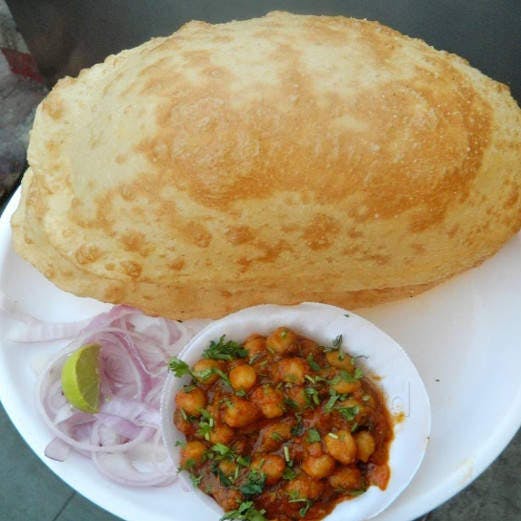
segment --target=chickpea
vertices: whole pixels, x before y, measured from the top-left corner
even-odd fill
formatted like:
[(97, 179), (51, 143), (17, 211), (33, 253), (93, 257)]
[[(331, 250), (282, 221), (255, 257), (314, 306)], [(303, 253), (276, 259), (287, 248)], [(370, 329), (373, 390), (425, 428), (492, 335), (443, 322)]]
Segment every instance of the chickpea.
[(237, 509), (243, 500), (243, 498), (239, 490), (234, 489), (226, 487), (221, 487), (219, 486), (214, 488), (211, 492), (217, 502), (222, 508), (225, 511), (229, 511)]
[(334, 458), (345, 465), (347, 465), (355, 462), (357, 458), (357, 446), (353, 437), (349, 431), (344, 430), (340, 430), (334, 433), (329, 433), (323, 438), (325, 443), (327, 452)]
[(322, 493), (324, 489), (324, 484), (320, 481), (314, 479), (306, 475), (302, 475), (289, 482), (286, 488), (288, 495), (313, 500), (318, 498)]
[(214, 427), (210, 433), (209, 441), (214, 444), (220, 443), (226, 445), (233, 439), (234, 435), (234, 431), (229, 426), (224, 424), (214, 426)]
[(229, 400), (222, 416), (223, 421), (231, 428), (243, 427), (255, 421), (259, 415), (259, 411), (256, 405), (248, 400), (233, 396)]
[(179, 408), (175, 410), (173, 417), (174, 424), (179, 431), (186, 435), (193, 433), (193, 427), (192, 423), (185, 418), (181, 412)]
[(214, 372), (213, 369), (219, 369), (223, 366), (219, 361), (210, 359), (202, 359), (195, 363), (193, 368), (193, 372), (196, 379), (203, 384), (210, 385), (214, 383), (220, 376)]
[(314, 442), (307, 445), (306, 450), (307, 454), (312, 457), (317, 457), (323, 454), (322, 446), (321, 442)]
[(190, 391), (186, 391), (182, 390), (177, 393), (175, 399), (176, 406), (185, 411), (188, 415), (195, 416), (200, 416), (200, 410), (204, 408), (207, 402), (206, 397), (204, 393), (201, 389), (196, 387)]
[(343, 467), (332, 474), (329, 478), (329, 483), (333, 488), (343, 490), (358, 490), (363, 487), (363, 483), (361, 471), (354, 465), (352, 466)]
[(321, 351), (319, 347), (317, 342), (309, 339), (300, 339), (300, 351), (304, 357), (318, 355)]
[(266, 349), (266, 338), (258, 334), (254, 334), (247, 338), (244, 343), (243, 346), (248, 353), (250, 359), (259, 354), (264, 352)]
[(282, 359), (274, 365), (272, 372), (273, 379), (277, 382), (282, 381), (294, 384), (303, 384), (305, 380), (305, 375), (311, 372), (310, 368), (307, 362), (301, 358), (296, 357)]
[(230, 382), (232, 386), (235, 390), (243, 390), (247, 391), (255, 385), (257, 376), (254, 368), (248, 365), (243, 364), (235, 367), (230, 371), (229, 376)]
[(297, 409), (304, 409), (309, 405), (309, 401), (303, 386), (292, 386), (291, 388), (286, 390), (286, 393), (290, 399), (295, 404)]
[(204, 461), (204, 457), (206, 450), (206, 446), (203, 442), (199, 441), (188, 441), (181, 451), (181, 468), (190, 468), (194, 466), (200, 465)]
[(367, 462), (370, 456), (374, 453), (376, 446), (374, 438), (368, 431), (361, 431), (353, 435), (357, 446), (358, 455), (358, 459), (364, 462)]
[(284, 398), (282, 392), (268, 385), (264, 385), (258, 388), (252, 393), (251, 397), (254, 403), (257, 404), (260, 408), (264, 416), (268, 418), (273, 418), (281, 416), (284, 414), (283, 398)]
[(276, 451), (280, 447), (282, 443), (288, 440), (292, 437), (291, 431), (292, 423), (286, 422), (278, 422), (270, 425), (262, 429), (259, 435), (258, 442), (259, 451), (268, 452)]
[(283, 474), (285, 467), (285, 461), (281, 456), (273, 454), (260, 454), (255, 456), (252, 462), (252, 468), (259, 470), (265, 474), (266, 478), (266, 485), (272, 485), (280, 480)]
[(311, 477), (316, 479), (320, 479), (329, 476), (333, 472), (335, 465), (335, 461), (329, 454), (323, 454), (315, 458), (311, 456), (306, 458), (302, 464), (302, 469)]
[(326, 358), (329, 364), (334, 367), (340, 369), (344, 369), (352, 373), (355, 369), (355, 366), (352, 357), (350, 356), (340, 349), (337, 350), (326, 352)]
[(352, 393), (360, 389), (362, 383), (358, 380), (351, 380), (351, 378), (343, 379), (340, 374), (340, 380), (337, 382), (331, 385), (331, 388), (335, 390), (337, 393), (342, 394)]
[(355, 412), (358, 410), (358, 413), (353, 417), (354, 421), (361, 422), (362, 418), (367, 411), (367, 407), (361, 403), (353, 397), (350, 397), (346, 399), (337, 402), (339, 408), (348, 408)]
[(278, 327), (272, 334), (267, 337), (266, 342), (266, 347), (270, 350), (276, 353), (281, 354), (293, 351), (297, 348), (297, 336), (294, 332), (289, 329), (285, 327)]
[(219, 463), (219, 469), (222, 471), (225, 476), (230, 477), (228, 476), (233, 476), (237, 468), (237, 464), (229, 460), (224, 460)]

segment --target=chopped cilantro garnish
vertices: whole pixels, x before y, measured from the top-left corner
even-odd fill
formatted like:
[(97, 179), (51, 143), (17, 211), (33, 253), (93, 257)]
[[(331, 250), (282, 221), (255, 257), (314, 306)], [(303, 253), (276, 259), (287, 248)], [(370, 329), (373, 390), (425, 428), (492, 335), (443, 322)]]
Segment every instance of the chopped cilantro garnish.
[(343, 336), (344, 335), (340, 334), (333, 340), (332, 345), (335, 349), (339, 349), (342, 345), (343, 340)]
[(297, 422), (291, 429), (291, 434), (294, 436), (299, 436), (303, 434), (304, 428), (301, 415), (300, 414), (296, 414), (295, 416), (297, 420)]
[(217, 368), (213, 368), (211, 369), (213, 374), (217, 374), (225, 383), (227, 386), (231, 388), (231, 383), (228, 377), (221, 369)]
[(239, 507), (235, 510), (227, 512), (220, 520), (221, 521), (233, 520), (242, 521), (266, 521), (264, 514), (266, 510), (259, 510), (255, 509), (253, 501), (246, 501), (241, 503)]
[(229, 447), (221, 443), (215, 443), (211, 448), (211, 450), (218, 454), (219, 456), (223, 457), (228, 456), (232, 456), (233, 454), (233, 450)]
[(173, 372), (176, 377), (181, 377), (187, 375), (193, 376), (191, 370), (187, 363), (183, 361), (176, 357), (173, 357), (170, 361), (168, 365), (169, 366), (169, 370)]
[[(361, 378), (358, 378), (354, 375), (350, 374), (347, 370), (343, 369), (339, 369), (338, 374), (329, 382), (333, 385), (337, 384), (341, 381), (352, 383), (355, 382)], [(356, 374), (356, 369), (355, 372)]]
[(333, 408), (336, 402), (340, 397), (340, 396), (334, 389), (330, 389), (330, 397), (326, 403), (324, 407), (325, 412), (330, 412)]
[(306, 395), (310, 398), (315, 405), (319, 405), (320, 403), (320, 399), (318, 393), (318, 392), (315, 388), (311, 387), (306, 387), (304, 391)]
[(320, 371), (321, 369), (320, 365), (315, 361), (313, 355), (311, 354), (309, 354), (306, 359), (310, 367), (315, 371)]
[(251, 461), (250, 457), (239, 455), (236, 459), (237, 464), (241, 466), (247, 467), (250, 465)]
[(208, 359), (225, 360), (229, 361), (238, 358), (245, 358), (248, 354), (247, 350), (240, 344), (231, 340), (225, 341), (225, 335), (222, 335), (218, 341), (211, 341), (209, 346), (203, 353), (203, 357)]
[(193, 473), (190, 473), (190, 478), (192, 483), (195, 487), (199, 487), (201, 481), (203, 477), (202, 475), (197, 475)]
[(323, 346), (324, 351), (327, 352), (334, 351), (338, 351), (338, 358), (339, 360), (343, 360), (345, 358), (345, 354), (343, 350), (342, 351), (343, 336), (344, 335), (340, 334), (332, 341), (332, 345), (330, 347), (326, 346)]
[(286, 467), (283, 472), (282, 478), (289, 481), (294, 479), (296, 477), (296, 473), (295, 470), (290, 467)]
[(318, 430), (314, 428), (312, 428), (308, 430), (307, 435), (307, 440), (309, 443), (313, 443), (318, 442), (322, 439)]
[(350, 407), (341, 407), (337, 408), (337, 410), (343, 417), (345, 419), (348, 421), (352, 421), (358, 415), (360, 411), (360, 407), (357, 405)]
[(354, 378), (358, 380), (362, 378), (364, 375), (362, 370), (358, 367), (357, 366), (354, 372)]
[(311, 499), (300, 497), (296, 491), (293, 491), (289, 493), (290, 500), (287, 502), (292, 503), (304, 503), (304, 506), (299, 509), (299, 515), (304, 518), (306, 514), (313, 503)]
[(256, 470), (252, 470), (248, 475), (247, 480), (240, 488), (241, 493), (247, 496), (251, 496), (260, 494), (263, 492), (266, 480), (266, 475), (262, 472)]
[(288, 397), (284, 397), (283, 401), (284, 405), (285, 405), (294, 409), (298, 409), (298, 404), (292, 399)]
[(283, 441), (283, 437), (277, 432), (273, 432), (270, 437), (274, 440), (279, 442)]
[(215, 424), (215, 421), (211, 414), (205, 409), (201, 409), (201, 419), (199, 420), (199, 424), (197, 432), (198, 435), (202, 437), (209, 442), (211, 433)]

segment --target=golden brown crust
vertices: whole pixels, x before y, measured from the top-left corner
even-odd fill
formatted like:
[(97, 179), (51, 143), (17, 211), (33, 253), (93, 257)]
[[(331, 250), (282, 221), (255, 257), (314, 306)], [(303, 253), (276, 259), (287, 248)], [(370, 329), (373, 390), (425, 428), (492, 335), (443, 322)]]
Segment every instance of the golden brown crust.
[(215, 25), (192, 21), (170, 37), (155, 39), (60, 82), (38, 109), (29, 150), (31, 171), (24, 181), (24, 200), (13, 220), (16, 249), (62, 289), (108, 301), (130, 303), (149, 312), (172, 317), (214, 316), (258, 302), (290, 303), (305, 300), (325, 301), (348, 307), (374, 304), (421, 291), (491, 256), (521, 225), (521, 112), (505, 87), (483, 76), (463, 60), (373, 22), (337, 17), (302, 16), (276, 12), (259, 19)]

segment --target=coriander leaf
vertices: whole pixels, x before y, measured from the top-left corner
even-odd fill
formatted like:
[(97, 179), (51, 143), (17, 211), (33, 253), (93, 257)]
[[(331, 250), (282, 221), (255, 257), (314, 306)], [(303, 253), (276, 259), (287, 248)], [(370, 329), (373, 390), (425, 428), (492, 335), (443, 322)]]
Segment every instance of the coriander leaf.
[(290, 467), (286, 467), (283, 472), (282, 478), (289, 481), (294, 479), (296, 477), (296, 473), (295, 470)]
[(203, 353), (203, 357), (208, 359), (223, 360), (229, 361), (238, 358), (245, 358), (248, 354), (247, 350), (240, 344), (231, 340), (225, 341), (225, 335), (222, 335), (218, 341), (212, 340), (208, 348)]
[(211, 450), (215, 452), (219, 455), (223, 457), (226, 456), (233, 455), (233, 452), (231, 448), (221, 443), (215, 443), (211, 448)]
[(298, 404), (292, 399), (288, 397), (284, 397), (283, 401), (284, 405), (285, 405), (294, 409), (298, 409)]
[(221, 484), (225, 487), (229, 488), (232, 484), (232, 480), (218, 467), (217, 467), (215, 472), (217, 475)]
[(200, 410), (201, 415), (201, 419), (199, 421), (197, 434), (202, 437), (209, 442), (211, 433), (215, 425), (215, 421), (210, 412), (205, 409)]
[(250, 465), (251, 461), (250, 457), (246, 456), (244, 456), (238, 455), (236, 459), (237, 464), (244, 467), (248, 467)]
[(266, 480), (266, 475), (262, 472), (256, 470), (252, 470), (248, 475), (247, 480), (239, 489), (241, 493), (247, 496), (257, 495), (263, 492)]
[(291, 431), (290, 431), (293, 436), (299, 436), (303, 434), (304, 428), (301, 415), (297, 414), (296, 415), (297, 422), (293, 427), (292, 425)]
[[(330, 412), (333, 408), (336, 401), (341, 397), (335, 392), (330, 392), (331, 395), (324, 407), (325, 412)], [(334, 390), (335, 389), (331, 390), (334, 391)]]
[(311, 354), (309, 354), (306, 359), (310, 367), (315, 371), (320, 371), (321, 369), (320, 365), (315, 361), (313, 355)]
[(308, 430), (307, 435), (307, 441), (310, 443), (320, 442), (321, 438), (319, 431), (316, 429), (312, 428)]
[(173, 372), (176, 377), (181, 377), (187, 375), (192, 375), (191, 370), (187, 363), (183, 361), (176, 357), (173, 357), (170, 361), (168, 365), (169, 366), (169, 370)]
[(305, 517), (306, 514), (312, 505), (314, 503), (310, 499), (302, 497), (299, 496), (298, 492), (294, 491), (292, 491), (289, 495), (290, 498), (288, 502), (291, 503), (304, 503), (304, 506), (299, 509), (299, 513), (301, 517)]
[(255, 509), (253, 501), (246, 501), (241, 503), (238, 509), (228, 512), (219, 520), (222, 521), (233, 520), (242, 521), (266, 521), (266, 518), (264, 516), (265, 510), (259, 510)]
[(221, 369), (217, 368), (212, 368), (212, 372), (213, 374), (217, 374), (225, 383), (225, 384), (231, 388), (231, 383), (228, 377)]
[(318, 393), (318, 391), (312, 387), (306, 387), (304, 391), (306, 395), (310, 398), (315, 405), (319, 405), (320, 403), (320, 399)]
[(339, 349), (342, 345), (343, 340), (343, 336), (344, 335), (340, 334), (333, 340), (332, 345), (334, 348)]
[(360, 408), (358, 405), (351, 407), (341, 407), (337, 408), (338, 412), (348, 421), (352, 421), (358, 415), (360, 411)]
[(361, 379), (364, 375), (362, 370), (358, 367), (357, 367), (354, 372), (354, 378), (357, 380)]
[(203, 477), (204, 476), (200, 475), (199, 476), (193, 473), (190, 473), (190, 478), (192, 483), (195, 487), (199, 487), (201, 481)]

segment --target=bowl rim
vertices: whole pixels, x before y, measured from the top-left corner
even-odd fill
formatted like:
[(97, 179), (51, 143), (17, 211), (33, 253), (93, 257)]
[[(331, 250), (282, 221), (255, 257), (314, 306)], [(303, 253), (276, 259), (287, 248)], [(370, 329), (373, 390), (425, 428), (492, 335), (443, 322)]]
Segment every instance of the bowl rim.
[[(403, 421), (393, 423), (394, 438), (391, 444), (389, 459), (391, 475), (387, 488), (383, 491), (372, 486), (363, 494), (348, 501), (342, 501), (324, 518), (328, 521), (359, 521), (373, 518), (389, 507), (408, 486), (421, 466), (430, 438), (431, 424), (430, 401), (423, 381), (417, 369), (404, 350), (395, 340), (373, 323), (349, 310), (318, 302), (306, 302), (294, 305), (263, 304), (242, 309), (210, 323), (192, 338), (176, 357), (192, 365), (199, 358), (210, 341), (220, 337), (220, 332), (237, 341), (241, 341), (253, 332), (272, 331), (280, 325), (285, 325), (306, 337), (317, 340), (317, 334), (309, 333), (310, 321), (330, 330), (338, 324), (343, 334), (347, 331), (351, 333), (350, 338), (366, 335), (370, 332), (387, 351), (377, 353), (379, 358), (384, 353), (393, 366), (406, 369), (407, 385), (398, 399), (387, 382), (389, 375), (381, 374), (382, 363), (372, 355), (361, 364), (366, 374), (381, 390), (389, 410), (393, 416), (399, 415)], [(168, 454), (177, 467), (179, 463), (179, 448), (174, 444), (178, 440), (183, 440), (184, 436), (173, 426), (172, 417), (174, 409), (173, 396), (189, 377), (177, 378), (169, 371), (162, 391), (160, 412), (162, 437)], [(217, 515), (222, 516), (223, 510), (214, 500), (192, 484), (186, 472), (179, 472), (179, 477), (206, 506)], [(407, 472), (401, 472), (402, 478), (399, 482), (393, 481), (397, 461), (402, 462), (404, 458), (408, 461)], [(417, 450), (412, 452), (397, 440), (403, 440), (404, 434), (413, 439)], [(353, 347), (349, 341), (350, 346), (342, 345), (349, 353), (358, 356), (357, 352), (367, 350), (369, 345)], [(411, 414), (414, 414), (416, 428), (411, 437)], [(306, 317), (306, 323), (300, 326), (293, 324)], [(336, 337), (329, 335), (322, 343)], [(396, 375), (390, 378), (396, 383)], [(411, 405), (411, 393), (415, 395)], [(255, 321), (261, 326), (255, 328)], [(358, 510), (360, 515), (352, 515)], [(401, 449), (396, 453), (397, 445)], [(408, 411), (403, 410), (408, 405)], [(227, 328), (228, 333), (222, 331)], [(373, 508), (366, 507), (373, 504)]]

